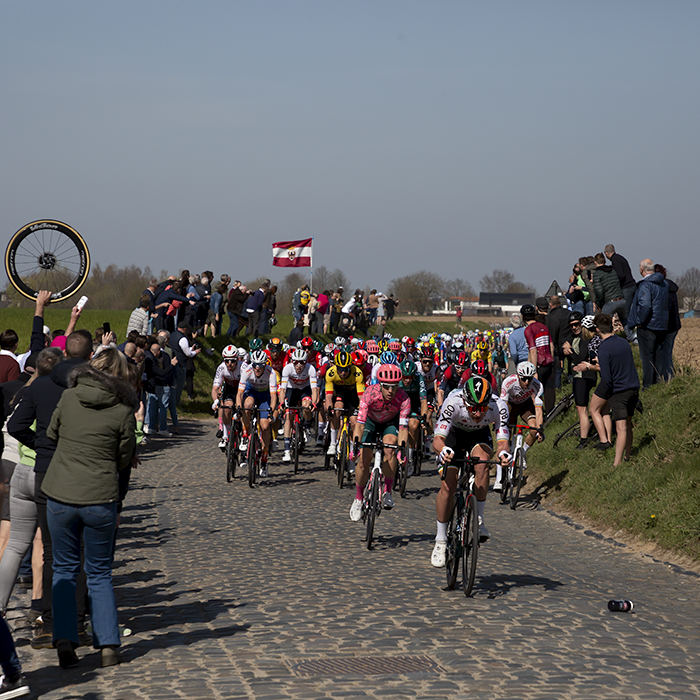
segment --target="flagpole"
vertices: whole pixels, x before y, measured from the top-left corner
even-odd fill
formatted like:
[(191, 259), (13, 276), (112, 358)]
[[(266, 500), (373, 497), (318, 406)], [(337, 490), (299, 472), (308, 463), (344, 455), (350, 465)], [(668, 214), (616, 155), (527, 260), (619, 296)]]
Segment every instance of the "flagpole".
[(313, 236), (311, 237), (312, 245), (311, 263), (310, 268), (310, 293), (313, 294), (313, 268), (312, 270), (313, 264), (313, 241), (314, 237)]

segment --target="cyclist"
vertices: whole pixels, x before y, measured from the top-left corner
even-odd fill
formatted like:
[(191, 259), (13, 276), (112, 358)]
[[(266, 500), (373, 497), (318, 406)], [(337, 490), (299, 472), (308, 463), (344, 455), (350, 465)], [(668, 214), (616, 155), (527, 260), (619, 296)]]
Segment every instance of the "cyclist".
[[(287, 362), (287, 353), (284, 352), (282, 341), (278, 337), (274, 337), (269, 340), (265, 353), (267, 354), (270, 366), (274, 369), (277, 374), (278, 383), (279, 382), (283, 368)], [(253, 341), (251, 341), (252, 346)]]
[(505, 349), (498, 341), (492, 354), (493, 364), (494, 368), (493, 371), (500, 383), (507, 376), (508, 358)]
[(461, 350), (454, 358), (454, 363), (446, 367), (443, 373), (437, 397), (438, 405), (439, 409), (442, 405), (446, 396), (454, 389), (458, 388), (459, 383), (462, 376), (469, 367), (469, 355), (465, 352)]
[(400, 365), (402, 377), (401, 387), (408, 396), (411, 403), (411, 409), (408, 426), (409, 448), (408, 476), (412, 476), (413, 464), (413, 452), (418, 439), (422, 417), (427, 415), (427, 392), (423, 376), (417, 372), (416, 364), (410, 359), (405, 359)]
[[(284, 402), (285, 408), (303, 406), (304, 424), (307, 441), (312, 419), (312, 409), (318, 401), (318, 393), (316, 373), (315, 367), (307, 362), (307, 352), (302, 349), (294, 349), (291, 354), (291, 362), (283, 368), (279, 391), (280, 401)], [(284, 452), (282, 462), (291, 462), (291, 432), (292, 414), (288, 410), (285, 415), (284, 428)]]
[[(511, 458), (508, 449), (509, 434), (507, 425), (508, 409), (506, 403), (492, 395), (492, 388), (482, 376), (469, 379), (462, 389), (451, 392), (444, 403), (435, 428), (433, 447), (438, 456), (439, 472), (448, 469), (436, 499), (437, 531), (435, 544), (431, 557), (431, 564), (436, 567), (445, 567), (447, 526), (452, 509), (454, 496), (457, 486), (458, 468), (450, 465), (453, 458), (464, 459), (467, 455), (476, 459), (489, 460), (493, 453), (493, 443), (490, 426), (494, 426), (497, 443), (497, 453), (502, 466), (507, 466)], [(490, 536), (484, 521), (484, 514), (489, 478), (488, 464), (475, 464), (475, 492), (477, 503), (480, 539), (485, 542)]]
[(490, 384), (496, 396), (498, 396), (496, 380), (493, 374), (489, 372), (486, 364), (483, 360), (479, 359), (472, 362), (470, 366), (462, 375), (457, 388), (462, 388), (468, 379), (476, 376), (480, 376), (486, 379)]
[[(365, 391), (364, 376), (362, 370), (352, 363), (352, 358), (349, 352), (342, 350), (334, 358), (333, 365), (325, 372), (325, 405), (327, 414), (334, 408), (340, 410), (345, 408), (352, 409), (353, 413), (349, 416), (350, 429), (354, 430), (357, 411), (362, 396)], [(337, 447), (337, 438), (340, 425), (340, 414), (331, 413), (330, 424), (331, 436), (327, 454), (335, 455)]]
[(219, 429), (216, 436), (220, 438), (219, 446), (222, 450), (226, 450), (232, 419), (233, 409), (240, 380), (240, 369), (238, 361), (238, 349), (232, 345), (227, 345), (222, 352), (222, 362), (217, 368), (213, 382), (212, 391), (213, 408), (218, 412)]
[(472, 362), (481, 358), (487, 364), (489, 372), (492, 372), (493, 368), (493, 361), (491, 352), (489, 348), (488, 336), (484, 333), (484, 337), (476, 343), (476, 347), (471, 354), (471, 360)]
[[(379, 383), (369, 387), (362, 396), (356, 423), (354, 437), (362, 443), (373, 442), (381, 436), (385, 445), (395, 445), (406, 441), (408, 433), (408, 423), (411, 405), (409, 397), (400, 387), (401, 371), (398, 366), (391, 364), (379, 366), (378, 379)], [(361, 519), (363, 491), (369, 477), (369, 469), (373, 451), (372, 447), (362, 447), (355, 474), (356, 492), (350, 511), (350, 519), (356, 523)], [(396, 450), (385, 449), (382, 469), (385, 479), (382, 504), (385, 509), (393, 509), (394, 503), (391, 493), (397, 466)], [(353, 460), (358, 456), (352, 454)]]
[[(532, 427), (541, 429), (544, 418), (543, 412), (542, 385), (536, 376), (536, 368), (530, 361), (523, 361), (516, 366), (516, 374), (508, 376), (504, 381), (501, 388), (500, 398), (507, 403), (509, 415), (509, 425), (515, 424), (519, 417)], [(541, 441), (544, 439), (541, 433), (529, 431), (524, 441), (523, 449), (524, 453), (537, 441)], [(501, 469), (497, 467), (497, 473), (493, 491), (502, 491), (502, 476)]]
[[(264, 351), (260, 349), (250, 353), (250, 364), (242, 369), (236, 400), (236, 407), (242, 415), (243, 429), (243, 434), (240, 448), (243, 453), (247, 450), (251, 411), (257, 406), (259, 412), (260, 426), (262, 430), (263, 454), (260, 472), (261, 478), (267, 476), (267, 461), (271, 438), (270, 412), (274, 414), (277, 404), (277, 388), (276, 373), (267, 362), (268, 358)], [(247, 468), (247, 462), (242, 461), (241, 468)]]

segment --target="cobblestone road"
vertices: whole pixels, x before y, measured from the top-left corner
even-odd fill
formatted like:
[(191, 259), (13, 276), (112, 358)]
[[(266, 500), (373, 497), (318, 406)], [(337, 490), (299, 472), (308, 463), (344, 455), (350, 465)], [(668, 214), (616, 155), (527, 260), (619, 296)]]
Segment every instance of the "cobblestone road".
[[(302, 470), (296, 477), (280, 463), (281, 452), (274, 453), (270, 477), (252, 491), (241, 478), (225, 483), (223, 456), (214, 445), (214, 424), (192, 421), (181, 438), (152, 442), (134, 476), (123, 516), (114, 574), (121, 621), (134, 631), (123, 646), (126, 664), (104, 671), (94, 649), (80, 649), (81, 663), (76, 669), (60, 670), (53, 650), (32, 651), (21, 615), (25, 594), (14, 597), (16, 608), (10, 615), (27, 675), (37, 697), (105, 699), (162, 698), (253, 698), (264, 700), (331, 698), (553, 698), (698, 698), (700, 689), (700, 582), (622, 547), (584, 534), (546, 513), (523, 507), (514, 512), (489, 497), (486, 519), (493, 538), (480, 549), (475, 593), (468, 600), (460, 590), (444, 591), (444, 573), (428, 563), (434, 537), (435, 475), (424, 475), (409, 482), (410, 495), (377, 520), (378, 543), (370, 553), (362, 542), (363, 527), (348, 520), (352, 489), (340, 492), (315, 449), (301, 459)], [(635, 614), (608, 613), (606, 602), (617, 596), (635, 601)]]

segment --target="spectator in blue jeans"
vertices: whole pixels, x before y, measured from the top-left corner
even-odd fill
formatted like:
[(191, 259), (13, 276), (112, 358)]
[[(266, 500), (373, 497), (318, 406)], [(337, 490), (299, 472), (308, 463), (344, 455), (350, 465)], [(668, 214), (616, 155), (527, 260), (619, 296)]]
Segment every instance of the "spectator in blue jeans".
[(116, 349), (109, 348), (71, 372), (68, 389), (64, 391), (53, 414), (47, 435), (57, 446), (42, 485), (47, 498), (48, 523), (53, 545), (53, 637), (60, 665), (65, 668), (75, 666), (79, 661), (74, 649), (79, 645), (76, 599), (76, 578), (80, 565), (81, 535), (85, 546), (84, 562), (93, 624), (93, 645), (101, 650), (103, 668), (121, 663), (117, 610), (112, 581), (113, 546), (117, 523), (117, 503), (120, 497), (118, 470), (128, 467), (134, 457), (136, 420), (134, 414), (139, 404), (135, 391), (127, 382), (128, 368), (125, 356)]

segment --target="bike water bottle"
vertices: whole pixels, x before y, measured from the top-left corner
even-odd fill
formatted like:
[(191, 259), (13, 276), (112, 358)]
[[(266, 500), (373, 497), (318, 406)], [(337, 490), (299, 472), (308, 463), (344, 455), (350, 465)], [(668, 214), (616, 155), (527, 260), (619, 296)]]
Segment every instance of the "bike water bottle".
[(634, 606), (633, 601), (627, 600), (622, 599), (620, 600), (610, 600), (608, 603), (608, 609), (613, 612), (633, 612)]

